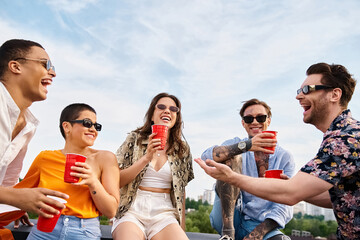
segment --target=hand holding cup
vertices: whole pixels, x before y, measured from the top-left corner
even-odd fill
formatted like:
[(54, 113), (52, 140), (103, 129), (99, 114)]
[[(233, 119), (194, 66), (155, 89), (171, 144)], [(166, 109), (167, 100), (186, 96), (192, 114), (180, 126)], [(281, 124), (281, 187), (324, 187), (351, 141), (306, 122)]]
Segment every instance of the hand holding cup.
[[(52, 207), (57, 209), (59, 212), (59, 213), (55, 215), (54, 214), (52, 218), (46, 218), (41, 215), (39, 217), (37, 223), (37, 229), (44, 232), (52, 232), (61, 214), (62, 210), (62, 208), (59, 208), (53, 205), (51, 205)], [(53, 196), (48, 196), (46, 197), (51, 198), (57, 201), (63, 203), (61, 204), (65, 204), (68, 202), (64, 199)], [(41, 209), (42, 212), (49, 213), (45, 209)]]
[(69, 153), (67, 154), (66, 155), (66, 159), (64, 177), (64, 181), (68, 183), (75, 183), (79, 182), (79, 178), (71, 175), (70, 173), (72, 172), (71, 167), (75, 166), (75, 162), (84, 162), (86, 161), (86, 157), (79, 154)]
[(283, 170), (279, 169), (272, 169), (274, 170), (269, 170), (265, 171), (265, 178), (274, 178), (281, 179), (281, 175), (283, 174)]
[(155, 137), (154, 135), (153, 138), (154, 139), (160, 139), (161, 141), (161, 145), (159, 150), (164, 150), (166, 143), (168, 132), (168, 127), (165, 125), (159, 125), (156, 124), (152, 125), (152, 133), (156, 133)]
[[(264, 138), (275, 139), (276, 141), (277, 131), (273, 131), (267, 130), (262, 132), (263, 133), (271, 133), (274, 135), (271, 137), (266, 137)], [(266, 149), (273, 151), (275, 151), (276, 145), (275, 146), (269, 147), (263, 147)]]

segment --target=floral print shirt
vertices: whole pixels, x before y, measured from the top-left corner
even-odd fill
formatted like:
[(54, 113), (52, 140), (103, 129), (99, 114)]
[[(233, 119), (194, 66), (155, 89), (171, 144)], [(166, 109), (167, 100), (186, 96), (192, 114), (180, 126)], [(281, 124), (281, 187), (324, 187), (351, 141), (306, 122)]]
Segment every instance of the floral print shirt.
[[(181, 219), (182, 213), (186, 210), (182, 208), (185, 201), (185, 187), (194, 177), (192, 165), (192, 158), (189, 146), (187, 146), (188, 151), (181, 160), (176, 153), (178, 148), (175, 144), (175, 150), (173, 154), (168, 154), (168, 161), (169, 161), (172, 174), (172, 184), (171, 199), (177, 213), (176, 217), (181, 225)], [(141, 158), (146, 152), (148, 140), (144, 140), (139, 146), (137, 143), (137, 139), (139, 138), (139, 134), (135, 132), (131, 132), (127, 137), (125, 141), (116, 152), (117, 157), (120, 169), (125, 169), (129, 167)], [(120, 204), (115, 218), (121, 218), (129, 209), (136, 196), (136, 192), (149, 165), (148, 163), (145, 168), (136, 176), (134, 180), (120, 189)]]
[(360, 165), (359, 157), (360, 151), (360, 122), (352, 118), (350, 110), (344, 110), (332, 123), (330, 127), (324, 134), (324, 138), (316, 157), (302, 167), (301, 171), (314, 175), (334, 185), (329, 191), (334, 211), (338, 224), (337, 239), (360, 239), (360, 175), (359, 171)]

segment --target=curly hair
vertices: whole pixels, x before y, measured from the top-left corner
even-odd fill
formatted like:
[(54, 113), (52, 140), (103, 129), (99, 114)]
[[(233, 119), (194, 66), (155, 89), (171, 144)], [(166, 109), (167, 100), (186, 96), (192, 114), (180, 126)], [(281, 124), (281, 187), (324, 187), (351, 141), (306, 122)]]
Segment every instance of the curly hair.
[(306, 72), (307, 75), (316, 74), (321, 74), (322, 76), (321, 82), (322, 84), (336, 88), (340, 88), (342, 91), (342, 93), (340, 101), (340, 105), (345, 108), (346, 108), (351, 99), (355, 89), (356, 81), (344, 66), (336, 64), (319, 63), (311, 65)]

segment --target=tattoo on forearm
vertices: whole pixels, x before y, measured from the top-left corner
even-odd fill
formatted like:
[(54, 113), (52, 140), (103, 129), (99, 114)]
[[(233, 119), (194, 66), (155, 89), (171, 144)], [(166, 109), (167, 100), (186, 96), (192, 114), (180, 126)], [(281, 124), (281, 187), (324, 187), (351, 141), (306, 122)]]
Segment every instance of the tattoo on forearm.
[(264, 177), (265, 171), (268, 170), (269, 162), (269, 154), (268, 154), (261, 152), (254, 152), (254, 155), (257, 167), (258, 172), (258, 176), (260, 177)]
[(214, 148), (214, 160), (217, 161), (224, 161), (229, 159), (233, 157), (242, 153), (244, 153), (239, 149), (237, 144), (232, 144), (234, 145), (222, 146), (218, 146)]
[[(222, 208), (222, 222), (223, 220), (222, 235), (227, 235), (235, 239), (235, 231), (233, 221), (235, 206), (237, 200), (240, 192), (240, 189), (234, 186), (224, 182), (217, 180), (216, 183), (216, 191), (220, 199), (221, 204)], [(224, 162), (228, 166), (235, 172), (240, 173), (242, 164), (242, 159), (241, 155), (238, 155)]]
[(271, 219), (265, 219), (265, 221), (260, 224), (248, 235), (250, 239), (263, 239), (263, 236), (274, 229), (279, 226), (277, 222)]
[(95, 195), (96, 193), (96, 191), (91, 191), (93, 192), (91, 193)]

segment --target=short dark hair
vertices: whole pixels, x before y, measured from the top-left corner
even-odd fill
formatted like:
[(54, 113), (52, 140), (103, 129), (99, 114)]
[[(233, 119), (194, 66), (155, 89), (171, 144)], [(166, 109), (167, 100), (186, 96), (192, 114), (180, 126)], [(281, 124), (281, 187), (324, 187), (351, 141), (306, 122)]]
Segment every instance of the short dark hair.
[(322, 74), (321, 82), (322, 84), (336, 88), (340, 88), (342, 91), (342, 95), (340, 101), (340, 105), (345, 108), (346, 108), (352, 97), (356, 85), (356, 81), (344, 66), (337, 64), (332, 64), (330, 65), (326, 63), (319, 63), (311, 65), (306, 72), (307, 75), (316, 74)]
[(33, 41), (20, 39), (11, 39), (2, 44), (0, 48), (0, 81), (3, 77), (4, 73), (5, 73), (7, 68), (8, 62), (15, 59), (20, 58), (26, 57), (26, 54), (30, 51), (31, 47), (35, 46), (44, 49), (39, 43)]
[(96, 114), (96, 113), (95, 109), (88, 105), (84, 103), (73, 103), (64, 108), (61, 113), (60, 118), (60, 125), (59, 123), (60, 131), (65, 140), (65, 134), (62, 125), (63, 122), (67, 121), (76, 120), (79, 116), (82, 111), (87, 110), (88, 110)]
[(267, 115), (270, 119), (272, 115), (271, 110), (271, 108), (263, 101), (261, 101), (255, 98), (242, 102), (244, 103), (239, 113), (241, 117), (244, 117), (244, 113), (246, 109), (247, 108), (253, 105), (260, 105), (264, 106), (265, 109), (267, 113)]

